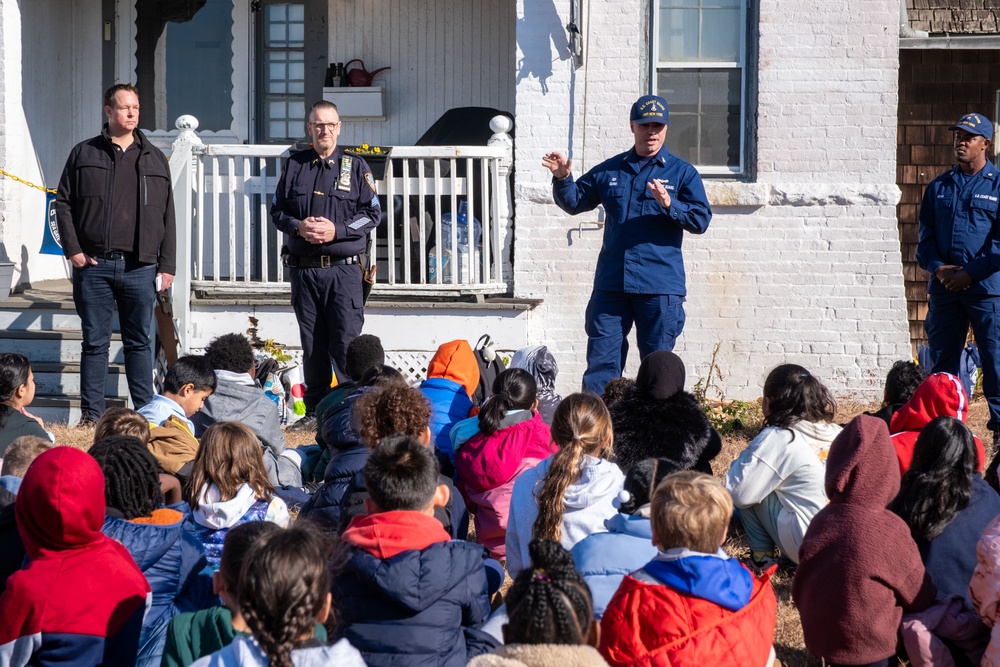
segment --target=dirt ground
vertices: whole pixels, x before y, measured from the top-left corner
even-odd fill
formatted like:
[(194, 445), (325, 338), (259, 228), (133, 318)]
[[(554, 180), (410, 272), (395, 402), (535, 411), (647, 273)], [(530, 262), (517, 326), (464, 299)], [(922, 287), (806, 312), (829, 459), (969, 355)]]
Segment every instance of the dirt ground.
[[(786, 573), (779, 571), (772, 581), (779, 602), (775, 644), (776, 654), (784, 667), (819, 667), (822, 663), (810, 655), (805, 649), (799, 615), (791, 600), (792, 577)], [(712, 464), (717, 476), (723, 477), (731, 463), (746, 446), (754, 433), (759, 429), (759, 424), (748, 424), (741, 434), (724, 437), (723, 451)], [(978, 395), (971, 403), (968, 423), (971, 429), (983, 442), (987, 449), (987, 461), (992, 459), (992, 434), (985, 428), (989, 417), (986, 401)], [(47, 428), (55, 434), (57, 443), (87, 449), (92, 442), (93, 430), (79, 429), (57, 424), (46, 424)], [(731, 537), (725, 546), (726, 551), (737, 557), (745, 557), (750, 554), (738, 526), (730, 530)], [(838, 405), (837, 422), (844, 423), (866, 410), (876, 410), (878, 405), (852, 404)], [(295, 447), (315, 441), (311, 434), (290, 432), (285, 434), (289, 445)]]

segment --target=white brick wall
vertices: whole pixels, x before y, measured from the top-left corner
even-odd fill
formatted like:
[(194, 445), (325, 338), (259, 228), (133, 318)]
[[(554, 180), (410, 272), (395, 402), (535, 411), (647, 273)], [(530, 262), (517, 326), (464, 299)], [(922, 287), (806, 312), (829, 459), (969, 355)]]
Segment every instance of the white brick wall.
[[(898, 53), (896, 0), (832, 3), (815, 0), (760, 0), (757, 185), (709, 186), (716, 214), (706, 235), (685, 238), (688, 284), (687, 325), (676, 349), (688, 366), (688, 387), (705, 374), (715, 345), (721, 344), (718, 360), (727, 398), (755, 398), (770, 367), (788, 361), (804, 364), (827, 382), (839, 397), (879, 397), (885, 373), (895, 360), (910, 357), (895, 210), (895, 155)], [(585, 367), (584, 315), (602, 232), (580, 222), (597, 220), (596, 212), (570, 218), (552, 204), (548, 173), (539, 163), (547, 150), (571, 151), (576, 175), (631, 145), (627, 116), (630, 103), (647, 89), (647, 1), (590, 0), (584, 22), (587, 65), (577, 70), (555, 50), (560, 35), (551, 32), (553, 3), (561, 26), (569, 21), (569, 0), (518, 0), (518, 59), (522, 70), (533, 70), (539, 43), (550, 44), (552, 73), (544, 82), (533, 76), (518, 77), (517, 90), (515, 293), (545, 300), (532, 316), (530, 337), (551, 346), (561, 366), (560, 391), (576, 390)], [(639, 362), (634, 337), (627, 374), (633, 375)]]

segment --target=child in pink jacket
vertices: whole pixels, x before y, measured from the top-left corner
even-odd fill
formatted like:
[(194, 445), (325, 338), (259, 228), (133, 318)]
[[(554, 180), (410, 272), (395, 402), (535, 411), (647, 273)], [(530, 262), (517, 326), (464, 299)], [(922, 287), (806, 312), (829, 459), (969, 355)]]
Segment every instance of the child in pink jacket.
[(982, 667), (1000, 667), (1000, 515), (988, 524), (977, 544), (977, 562), (969, 587), (969, 593), (975, 609), (985, 624), (991, 628), (990, 640), (981, 663)]
[(519, 475), (556, 451), (548, 428), (537, 411), (536, 381), (526, 370), (511, 368), (498, 375), (492, 387), (493, 394), (478, 415), (479, 431), (456, 449), (455, 458), (457, 485), (474, 517), (477, 542), (487, 547), (495, 558), (506, 559), (505, 540), (510, 501), (514, 482)]

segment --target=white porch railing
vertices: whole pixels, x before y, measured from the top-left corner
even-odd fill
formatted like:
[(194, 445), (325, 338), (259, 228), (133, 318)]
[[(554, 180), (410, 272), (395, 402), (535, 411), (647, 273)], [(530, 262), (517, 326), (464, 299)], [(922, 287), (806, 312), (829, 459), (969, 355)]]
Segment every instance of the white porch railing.
[[(383, 178), (376, 181), (376, 190), (384, 202), (382, 221), (372, 234), (376, 268), (374, 292), (393, 295), (457, 296), (506, 293), (511, 282), (512, 199), (510, 181), (512, 161), (511, 120), (500, 115), (489, 123), (494, 133), (487, 146), (437, 147), (392, 147)], [(197, 120), (187, 115), (177, 119), (178, 136), (170, 154), (177, 224), (178, 272), (172, 297), (182, 351), (190, 337), (191, 291), (237, 294), (280, 294), (289, 292), (288, 273), (279, 260), (283, 237), (270, 222), (269, 208), (284, 158), (289, 154), (287, 146), (203, 144), (196, 134)], [(461, 230), (457, 213), (463, 200), (469, 212)]]

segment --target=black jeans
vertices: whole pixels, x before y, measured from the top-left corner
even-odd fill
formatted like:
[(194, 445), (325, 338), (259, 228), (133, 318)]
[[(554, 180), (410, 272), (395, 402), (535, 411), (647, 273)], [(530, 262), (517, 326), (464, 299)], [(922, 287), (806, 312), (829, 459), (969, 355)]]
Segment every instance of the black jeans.
[(74, 302), (82, 323), (83, 340), (81, 359), (81, 410), (84, 418), (98, 419), (105, 411), (105, 395), (114, 310), (117, 304), (124, 353), (125, 369), (131, 398), (135, 408), (141, 407), (150, 401), (153, 394), (152, 319), (155, 302), (155, 265), (143, 264), (131, 258), (113, 259), (96, 258), (97, 264), (73, 269), (72, 277)]

